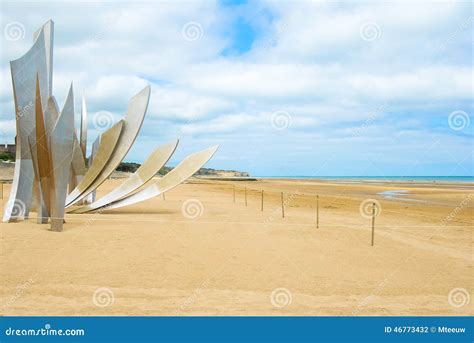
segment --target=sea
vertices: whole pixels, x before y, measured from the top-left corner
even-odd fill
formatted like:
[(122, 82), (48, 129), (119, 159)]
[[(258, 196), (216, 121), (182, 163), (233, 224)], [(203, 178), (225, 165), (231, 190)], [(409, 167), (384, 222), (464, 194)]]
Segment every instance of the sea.
[(474, 183), (474, 176), (256, 176), (254, 177), (261, 178), (288, 179), (298, 179), (321, 180), (329, 180), (352, 181), (387, 181), (394, 182), (392, 181), (409, 182), (428, 182), (451, 183), (455, 182), (462, 183)]

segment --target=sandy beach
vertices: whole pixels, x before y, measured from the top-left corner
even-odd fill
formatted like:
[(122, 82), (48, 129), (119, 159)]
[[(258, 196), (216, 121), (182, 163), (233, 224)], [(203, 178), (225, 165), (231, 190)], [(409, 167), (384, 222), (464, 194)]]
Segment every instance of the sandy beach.
[[(3, 315), (302, 315), (473, 315), (474, 302), (470, 297), (474, 283), (473, 256), (474, 184), (454, 184), (365, 182), (361, 183), (303, 180), (221, 181), (195, 179), (159, 197), (130, 207), (93, 214), (67, 214), (64, 233), (47, 231), (49, 226), (36, 224), (35, 212), (28, 221), (1, 225), (1, 283), (0, 304)], [(375, 198), (382, 210), (375, 220), (375, 245), (371, 247), (371, 218), (360, 209), (361, 202)], [(122, 180), (109, 180), (99, 188), (98, 197), (119, 184)], [(10, 185), (4, 185), (2, 211), (7, 201)], [(319, 228), (316, 227), (316, 195), (319, 195)], [(284, 192), (285, 218), (282, 218), (280, 192)], [(264, 208), (261, 212), (261, 190), (264, 190)], [(233, 186), (236, 190), (235, 204), (233, 200)], [(247, 207), (245, 203), (245, 186), (247, 190)]]

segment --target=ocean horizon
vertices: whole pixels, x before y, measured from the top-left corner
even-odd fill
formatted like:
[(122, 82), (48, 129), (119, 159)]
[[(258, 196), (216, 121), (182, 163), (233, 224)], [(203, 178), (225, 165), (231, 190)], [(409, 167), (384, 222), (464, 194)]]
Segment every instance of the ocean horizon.
[(253, 176), (257, 178), (280, 179), (299, 179), (322, 180), (338, 180), (361, 181), (411, 181), (434, 182), (474, 182), (474, 176)]

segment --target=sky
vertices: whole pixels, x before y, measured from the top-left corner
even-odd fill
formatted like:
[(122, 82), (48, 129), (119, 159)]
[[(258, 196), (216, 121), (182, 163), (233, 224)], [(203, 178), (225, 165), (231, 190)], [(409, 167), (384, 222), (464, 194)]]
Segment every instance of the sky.
[(52, 19), (55, 25), (53, 92), (61, 108), (70, 83), (74, 84), (76, 119), (78, 125), (82, 93), (86, 97), (89, 119), (89, 152), (94, 138), (126, 114), (128, 100), (147, 85), (151, 85), (151, 97), (143, 128), (125, 161), (143, 162), (158, 145), (180, 138), (180, 144), (169, 164), (174, 166), (189, 153), (217, 144), (221, 147), (206, 167), (246, 171), (255, 176), (395, 176), (474, 175), (473, 71), (473, 6), (471, 2), (409, 1), (384, 2), (378, 1), (269, 1), (53, 2), (1, 2), (0, 127), (0, 143), (12, 142), (15, 135), (14, 107), (9, 62), (23, 55), (32, 44), (33, 33), (47, 20)]

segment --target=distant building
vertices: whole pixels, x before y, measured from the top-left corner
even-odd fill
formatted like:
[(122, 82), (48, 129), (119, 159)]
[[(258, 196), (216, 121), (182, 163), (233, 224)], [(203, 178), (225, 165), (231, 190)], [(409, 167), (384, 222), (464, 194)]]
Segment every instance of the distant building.
[(14, 157), (16, 154), (16, 145), (14, 144), (0, 144), (0, 153), (4, 153), (6, 152), (12, 154)]

